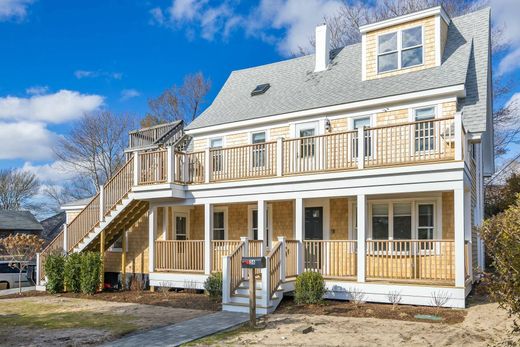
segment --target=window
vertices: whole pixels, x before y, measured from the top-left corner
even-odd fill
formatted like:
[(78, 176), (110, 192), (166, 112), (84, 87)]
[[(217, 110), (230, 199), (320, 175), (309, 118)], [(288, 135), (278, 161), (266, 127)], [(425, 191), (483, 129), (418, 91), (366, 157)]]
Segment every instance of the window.
[[(212, 169), (214, 172), (218, 172), (223, 170), (223, 164), (222, 151), (217, 150), (212, 152)], [(215, 138), (210, 140), (210, 147), (213, 149), (221, 149), (223, 146), (223, 142), (222, 138)]]
[[(251, 226), (253, 237), (254, 240), (258, 240), (258, 211), (257, 209), (253, 209), (252, 211), (251, 209)], [(269, 235), (269, 209), (266, 209), (265, 214), (265, 236), (266, 240), (270, 240)]]
[(435, 119), (436, 113), (436, 107), (428, 107), (424, 108), (414, 109), (415, 122), (420, 122), (415, 124), (415, 152), (430, 151), (435, 149), (434, 123), (426, 120), (431, 120)]
[(418, 204), (418, 239), (434, 239), (434, 204)]
[(300, 129), (299, 133), (299, 137), (303, 139), (301, 140), (300, 145), (300, 157), (306, 158), (307, 157), (313, 157), (315, 152), (315, 139), (314, 137), (316, 128), (307, 128), (305, 129)]
[(225, 215), (224, 211), (214, 211), (213, 216), (213, 239), (216, 240), (225, 240)]
[[(362, 118), (358, 118), (353, 120), (353, 126), (354, 130), (363, 127), (370, 127), (371, 123), (370, 117), (364, 117)], [(365, 134), (364, 145), (365, 156), (371, 156), (372, 150), (372, 139), (369, 133)], [(356, 158), (358, 157), (358, 139), (356, 133), (353, 140), (353, 157)]]
[(422, 26), (419, 26), (378, 36), (377, 68), (379, 73), (420, 65), (423, 63), (423, 43)]
[(187, 216), (186, 214), (182, 214), (178, 213), (180, 214), (175, 214), (175, 240), (187, 240)]
[(389, 238), (389, 223), (388, 204), (373, 204), (372, 207), (372, 238), (375, 240), (383, 240)]
[(118, 238), (114, 241), (114, 242), (110, 248), (110, 251), (115, 252), (122, 252), (123, 243), (122, 240), (123, 239), (122, 236)]
[(397, 203), (393, 205), (393, 238), (397, 240), (403, 240), (412, 239), (412, 207), (411, 203)]
[(252, 133), (252, 144), (255, 146), (252, 146), (252, 164), (253, 168), (259, 168), (265, 166), (266, 158), (266, 150), (265, 146), (266, 138), (266, 133), (264, 132)]

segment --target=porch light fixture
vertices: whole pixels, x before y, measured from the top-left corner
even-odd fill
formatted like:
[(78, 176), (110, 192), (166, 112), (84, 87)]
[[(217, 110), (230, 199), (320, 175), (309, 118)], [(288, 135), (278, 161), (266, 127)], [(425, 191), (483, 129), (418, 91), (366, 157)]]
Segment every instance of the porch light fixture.
[(331, 128), (331, 124), (329, 119), (327, 117), (325, 120), (325, 130), (326, 132), (330, 132)]

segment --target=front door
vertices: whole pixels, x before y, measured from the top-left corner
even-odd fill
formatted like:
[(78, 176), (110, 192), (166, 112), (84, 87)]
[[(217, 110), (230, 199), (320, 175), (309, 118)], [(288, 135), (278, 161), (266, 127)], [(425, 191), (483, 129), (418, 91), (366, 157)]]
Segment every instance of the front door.
[(175, 213), (175, 240), (186, 240), (188, 239), (187, 230), (187, 214), (185, 213)]
[[(323, 207), (309, 207), (305, 209), (305, 240), (323, 240)], [(322, 267), (322, 257), (323, 251), (321, 242), (307, 242), (305, 246), (305, 269), (311, 271), (320, 271)]]
[(306, 207), (305, 210), (305, 240), (323, 240), (323, 207)]

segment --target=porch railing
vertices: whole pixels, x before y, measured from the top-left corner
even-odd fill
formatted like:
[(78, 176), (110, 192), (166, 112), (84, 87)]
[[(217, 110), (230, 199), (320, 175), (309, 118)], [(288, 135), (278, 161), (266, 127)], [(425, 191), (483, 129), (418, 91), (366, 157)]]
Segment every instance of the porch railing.
[(134, 165), (134, 158), (132, 157), (125, 164), (103, 187), (103, 215), (106, 216), (122, 199), (125, 196), (130, 192), (133, 185)]
[(229, 280), (230, 278), (229, 287), (229, 293), (233, 293), (239, 286), (243, 279), (243, 273), (241, 265), (241, 262), (244, 252), (245, 244), (241, 240), (238, 246), (229, 256)]
[(279, 139), (275, 142), (230, 147), (187, 153), (176, 152), (172, 157), (163, 149), (153, 152), (144, 152), (139, 155), (139, 184), (149, 184), (171, 182), (186, 184), (206, 183), (320, 173), (378, 167), (437, 162), (452, 160), (462, 160), (464, 144), (466, 140), (465, 133), (460, 119), (452, 117), (368, 128), (360, 128), (355, 131), (332, 133), (324, 135), (287, 139)]
[(455, 249), (453, 240), (370, 240), (366, 242), (366, 275), (367, 279), (384, 279), (414, 281), (454, 281), (455, 277)]
[(280, 285), (283, 279), (281, 274), (281, 270), (283, 265), (282, 256), (285, 256), (282, 252), (282, 242), (277, 242), (273, 247), (268, 256), (267, 263), (269, 274), (269, 297), (272, 298), (275, 293)]
[(248, 252), (249, 256), (253, 257), (257, 257), (262, 256), (263, 241), (261, 240), (249, 240), (248, 243)]
[(46, 258), (51, 254), (55, 252), (60, 252), (60, 253), (64, 251), (64, 233), (65, 232), (61, 231), (40, 253), (38, 259), (39, 279), (40, 283), (44, 280), (46, 275), (44, 266)]
[(299, 241), (295, 240), (285, 240), (285, 254), (286, 260), (285, 264), (286, 270), (286, 278), (296, 277), (298, 274), (298, 257)]
[(240, 245), (241, 241), (217, 241), (213, 240), (211, 243), (212, 270), (212, 272), (222, 272), (223, 265), (223, 256), (227, 256), (233, 253), (239, 245)]
[(326, 278), (332, 278), (353, 277), (357, 275), (357, 242), (352, 240), (331, 241), (313, 240), (303, 241), (304, 257), (304, 267), (305, 271), (312, 271), (321, 273)]
[(155, 270), (160, 272), (163, 271), (196, 272), (204, 272), (204, 240), (160, 240), (155, 242)]
[(67, 251), (71, 251), (74, 247), (100, 223), (100, 210), (101, 206), (100, 201), (100, 195), (98, 192), (94, 197), (78, 215), (68, 224), (66, 232), (67, 234)]

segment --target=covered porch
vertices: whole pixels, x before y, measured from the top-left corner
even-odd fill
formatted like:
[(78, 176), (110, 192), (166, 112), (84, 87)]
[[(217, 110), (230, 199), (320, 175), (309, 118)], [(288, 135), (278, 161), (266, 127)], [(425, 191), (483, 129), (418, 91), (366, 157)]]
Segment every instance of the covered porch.
[(319, 271), (326, 280), (336, 281), (434, 285), (456, 287), (463, 287), (471, 277), (470, 240), (463, 218), (468, 192), (454, 191), (409, 194), (363, 195), (283, 200), (261, 200), (237, 203), (192, 205), (154, 204), (150, 209), (150, 273), (185, 274), (208, 275), (213, 272), (225, 272), (225, 259), (240, 250), (240, 256), (269, 256), (283, 244), (282, 262), (284, 278), (289, 280), (304, 271)]

